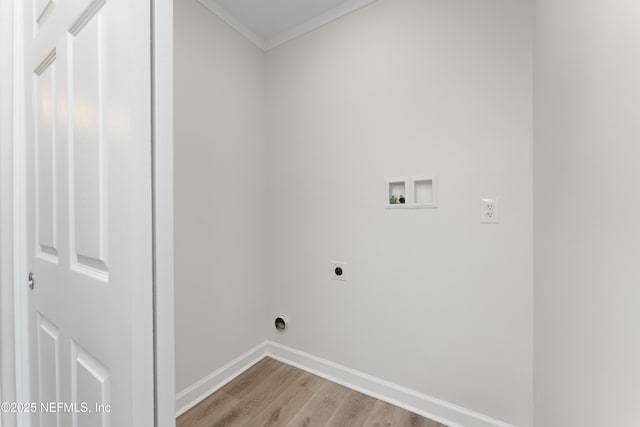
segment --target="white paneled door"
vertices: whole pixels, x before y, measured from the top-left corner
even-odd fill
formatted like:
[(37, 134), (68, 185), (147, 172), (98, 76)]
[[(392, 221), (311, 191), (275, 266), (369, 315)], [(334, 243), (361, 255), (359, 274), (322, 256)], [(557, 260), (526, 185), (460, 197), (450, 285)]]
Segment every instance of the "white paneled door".
[(31, 425), (46, 427), (144, 427), (153, 425), (153, 359), (152, 268), (150, 0), (29, 0), (24, 2), (26, 123), (26, 155), (28, 230), (28, 269), (32, 274), (29, 295), (29, 350), (31, 407)]

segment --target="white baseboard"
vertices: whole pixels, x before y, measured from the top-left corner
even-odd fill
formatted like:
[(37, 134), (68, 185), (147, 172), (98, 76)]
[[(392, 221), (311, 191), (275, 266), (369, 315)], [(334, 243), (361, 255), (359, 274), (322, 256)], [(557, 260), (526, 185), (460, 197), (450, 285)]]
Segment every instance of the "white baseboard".
[(317, 375), (334, 382), (436, 421), (451, 427), (515, 427), (508, 424), (481, 414), (380, 379), (367, 374), (268, 340), (266, 346), (267, 356)]
[(176, 417), (181, 415), (234, 379), (266, 356), (267, 352), (266, 350), (267, 342), (263, 342), (225, 365), (192, 385), (176, 394)]
[(267, 356), (365, 394), (423, 416), (451, 427), (514, 427), (514, 426), (479, 413), (389, 382), (367, 374), (271, 341), (266, 341), (176, 395), (177, 415), (180, 415), (232, 380), (260, 360)]

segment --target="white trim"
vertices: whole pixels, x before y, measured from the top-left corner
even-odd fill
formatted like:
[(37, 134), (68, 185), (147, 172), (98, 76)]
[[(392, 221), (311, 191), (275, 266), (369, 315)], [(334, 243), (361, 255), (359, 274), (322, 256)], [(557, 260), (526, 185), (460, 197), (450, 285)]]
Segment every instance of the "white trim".
[[(3, 401), (14, 401), (23, 402), (30, 401), (30, 388), (28, 338), (28, 308), (25, 281), (19, 279), (26, 277), (26, 215), (26, 187), (24, 171), (24, 87), (23, 2), (19, 0), (2, 2), (2, 39), (1, 47), (3, 60), (2, 65), (2, 110), (0, 119), (2, 131), (0, 138), (0, 172), (0, 183), (2, 194), (0, 206), (0, 227), (2, 238), (0, 264), (1, 330), (0, 375)], [(22, 426), (26, 427), (30, 426), (30, 418), (28, 413), (10, 414), (0, 414), (4, 427)]]
[(245, 26), (215, 0), (198, 0), (203, 6), (209, 10), (251, 42), (264, 51), (267, 50), (266, 44), (263, 39)]
[(451, 427), (514, 427), (514, 426), (479, 413), (378, 378), (368, 374), (346, 367), (299, 350), (270, 341), (267, 341), (267, 356), (314, 374), (365, 394), (423, 416)]
[(267, 341), (253, 348), (212, 373), (183, 390), (176, 395), (176, 416), (179, 416), (187, 411), (248, 369), (262, 359), (267, 355)]
[(215, 0), (198, 0), (201, 4), (242, 35), (262, 50), (267, 51), (303, 35), (377, 1), (378, 0), (349, 0), (338, 6), (306, 22), (266, 40), (259, 36), (239, 21), (234, 15), (229, 12)]
[(341, 18), (378, 0), (350, 0), (306, 22), (269, 39), (266, 43), (266, 50), (270, 50), (274, 48), (319, 28), (331, 22)]
[(173, 182), (173, 6), (173, 0), (154, 0), (152, 4), (153, 8), (152, 60), (153, 74), (153, 121), (154, 227), (154, 240), (155, 348), (155, 389), (156, 427), (175, 427), (175, 360), (174, 303)]
[[(15, 401), (16, 383), (15, 385), (14, 331), (13, 278), (13, 145), (14, 102), (13, 93), (14, 69), (14, 1), (2, 1), (0, 5), (0, 94), (0, 162), (0, 401)], [(16, 420), (15, 414), (5, 413), (0, 413), (0, 426), (10, 427), (15, 425)]]
[(404, 387), (293, 348), (267, 340), (201, 380), (188, 387), (176, 395), (177, 416), (181, 415), (245, 371), (265, 357), (269, 357), (319, 376), (352, 389), (451, 427), (514, 427), (513, 425), (497, 420), (485, 415)]
[[(27, 201), (25, 130), (25, 51), (24, 2), (18, 0), (14, 1), (14, 52), (13, 135), (13, 249), (13, 270), (14, 282), (13, 295), (14, 301), (15, 367), (16, 401), (21, 402), (33, 401), (32, 397), (30, 367), (31, 360), (29, 336), (29, 301), (28, 289), (23, 280), (27, 275)], [(31, 414), (20, 412), (17, 416), (17, 425), (23, 427), (29, 427), (31, 423)]]

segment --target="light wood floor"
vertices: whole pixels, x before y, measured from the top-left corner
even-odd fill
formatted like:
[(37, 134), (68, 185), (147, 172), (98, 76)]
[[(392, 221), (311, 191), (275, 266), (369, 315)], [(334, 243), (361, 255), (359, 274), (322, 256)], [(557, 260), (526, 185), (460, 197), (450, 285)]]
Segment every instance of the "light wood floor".
[(374, 427), (390, 426), (446, 427), (440, 424), (386, 403), (326, 380), (319, 377), (269, 358), (265, 358), (196, 406), (178, 418), (177, 427), (198, 427), (231, 426), (254, 427), (268, 426), (307, 427), (315, 426)]

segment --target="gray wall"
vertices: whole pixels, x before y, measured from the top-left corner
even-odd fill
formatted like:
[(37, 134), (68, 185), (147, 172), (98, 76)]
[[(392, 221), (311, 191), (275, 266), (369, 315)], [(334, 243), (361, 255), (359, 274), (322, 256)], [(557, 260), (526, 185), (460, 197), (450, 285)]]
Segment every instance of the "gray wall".
[(535, 409), (536, 425), (541, 427), (600, 426), (632, 427), (640, 425), (640, 304), (640, 166), (640, 2), (633, 0), (536, 0), (535, 135)]
[(175, 288), (176, 332), (176, 389), (182, 390), (263, 341), (267, 327), (265, 302), (266, 296), (266, 114), (264, 53), (242, 37), (194, 0), (175, 1)]
[[(285, 335), (270, 334), (269, 338), (301, 350), (522, 427), (533, 425), (533, 367), (532, 44), (531, 2), (523, 0), (382, 0), (268, 53), (269, 290), (271, 315), (288, 314), (292, 325)], [(436, 210), (385, 210), (385, 179), (401, 176), (438, 174), (440, 207)], [(502, 224), (480, 225), (480, 198), (502, 198)], [(329, 261), (348, 261), (350, 280), (346, 283), (329, 281)]]

